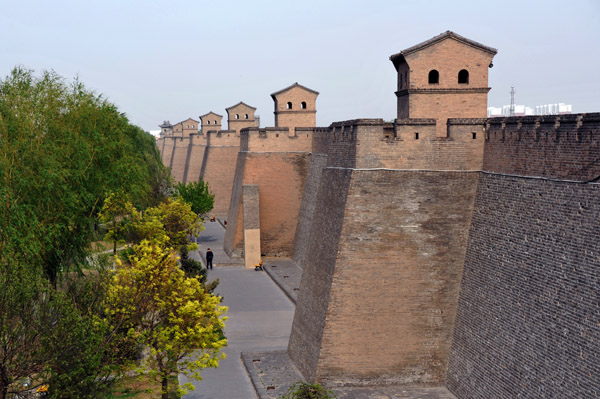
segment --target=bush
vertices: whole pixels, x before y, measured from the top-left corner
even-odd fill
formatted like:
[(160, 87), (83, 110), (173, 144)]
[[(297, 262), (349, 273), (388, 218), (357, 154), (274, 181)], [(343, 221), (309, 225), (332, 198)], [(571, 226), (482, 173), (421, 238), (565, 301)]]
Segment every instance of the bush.
[(323, 387), (319, 384), (310, 384), (302, 381), (298, 381), (290, 387), (286, 393), (280, 399), (333, 399), (337, 397), (334, 392)]

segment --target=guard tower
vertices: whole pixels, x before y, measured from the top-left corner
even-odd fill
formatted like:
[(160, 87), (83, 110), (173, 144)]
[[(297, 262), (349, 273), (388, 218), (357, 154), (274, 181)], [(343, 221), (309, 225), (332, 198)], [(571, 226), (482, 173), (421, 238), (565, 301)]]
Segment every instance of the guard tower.
[(173, 135), (173, 127), (169, 121), (167, 120), (165, 120), (162, 125), (158, 125), (161, 129), (160, 135), (159, 136), (160, 138)]
[(297, 127), (316, 127), (316, 99), (319, 93), (301, 85), (296, 83), (279, 91), (272, 93), (271, 96), (274, 102), (275, 127), (286, 127), (290, 128), (290, 132)]
[(221, 130), (221, 125), (223, 116), (210, 111), (210, 112), (199, 117), (201, 120), (202, 132), (206, 133), (211, 130)]
[(492, 60), (497, 50), (466, 38), (450, 31), (446, 32), (391, 56), (390, 58), (398, 74), (397, 101), (397, 119), (416, 118), (436, 118), (436, 137), (447, 137), (446, 125), (448, 118), (485, 118), (487, 114), (488, 70), (492, 66)]
[(255, 114), (256, 108), (248, 105), (240, 101), (240, 102), (226, 109), (228, 116), (228, 130), (235, 130), (238, 135), (242, 128), (252, 127), (257, 127), (257, 122), (255, 118)]
[(199, 129), (199, 122), (191, 118), (186, 119), (172, 126), (172, 130), (173, 136), (182, 137), (189, 137), (193, 133), (197, 133)]

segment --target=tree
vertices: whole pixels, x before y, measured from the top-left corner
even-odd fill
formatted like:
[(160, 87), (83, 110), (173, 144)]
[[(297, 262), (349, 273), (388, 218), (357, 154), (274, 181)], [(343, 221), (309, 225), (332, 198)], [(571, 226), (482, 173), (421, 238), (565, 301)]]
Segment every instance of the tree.
[(192, 211), (191, 206), (181, 198), (172, 199), (168, 198), (166, 200), (155, 207), (147, 209), (143, 216), (136, 223), (135, 229), (139, 240), (144, 239), (148, 239), (152, 241), (162, 241), (166, 236), (171, 246), (178, 249), (185, 245), (188, 245), (188, 236), (195, 236), (204, 229), (201, 221), (197, 214)]
[(141, 208), (156, 205), (160, 199), (160, 193), (168, 183), (168, 174), (161, 161), (153, 137), (129, 123), (126, 117), (112, 104), (89, 90), (79, 81), (68, 84), (54, 72), (43, 72), (39, 78), (25, 68), (15, 68), (7, 78), (0, 82), (0, 146), (2, 153), (0, 160), (0, 192), (4, 206), (0, 207), (0, 221), (7, 231), (2, 240), (10, 240), (15, 251), (27, 253), (28, 262), (40, 265), (51, 282), (55, 286), (60, 271), (84, 263), (93, 233), (94, 222), (108, 192), (121, 192), (136, 200), (134, 204)]
[(108, 230), (105, 236), (107, 240), (113, 241), (113, 253), (116, 254), (117, 242), (124, 242), (130, 229), (131, 219), (135, 216), (137, 212), (126, 195), (111, 193), (105, 200), (99, 215), (100, 220), (104, 223), (104, 227)]
[(189, 253), (187, 247), (183, 246), (180, 250), (180, 257), (179, 261), (181, 268), (184, 272), (187, 277), (194, 277), (198, 279), (206, 292), (213, 293), (219, 283), (219, 279), (216, 279), (211, 282), (207, 282), (207, 270), (203, 268), (201, 262), (195, 260), (189, 257)]
[[(147, 346), (150, 350), (148, 356), (143, 360), (142, 369), (149, 372), (159, 380), (162, 386), (162, 398), (167, 399), (169, 377), (179, 372), (195, 379), (201, 379), (200, 370), (209, 367), (217, 367), (219, 360), (226, 356), (220, 351), (227, 343), (223, 333), (226, 308), (219, 305), (219, 298), (205, 291), (197, 278), (186, 278), (183, 271), (178, 267), (174, 251), (170, 248), (164, 249), (155, 243), (145, 240), (134, 248), (135, 254), (129, 259), (129, 263), (119, 263), (116, 273), (110, 283), (107, 300), (107, 313), (112, 323), (125, 325), (129, 330), (128, 335), (131, 340)], [(187, 384), (182, 390), (194, 388)]]
[[(169, 183), (168, 173), (162, 164), (153, 137), (131, 124), (115, 106), (88, 89), (79, 81), (68, 84), (54, 72), (44, 72), (38, 76), (23, 68), (15, 68), (0, 84), (0, 396), (21, 389), (17, 383), (26, 377), (37, 383), (52, 381), (49, 394), (56, 397), (61, 395), (55, 390), (63, 384), (73, 386), (70, 397), (86, 397), (109, 366), (118, 360), (111, 357), (112, 343), (118, 335), (103, 324), (97, 306), (87, 305), (80, 296), (96, 297), (85, 291), (69, 292), (65, 281), (69, 271), (77, 270), (81, 276), (83, 266), (88, 267), (89, 248), (98, 214), (108, 193), (112, 191), (128, 195), (140, 209), (158, 204)], [(68, 381), (79, 381), (83, 383), (72, 384)]]
[(187, 184), (183, 183), (179, 183), (175, 186), (175, 190), (186, 202), (190, 204), (193, 212), (200, 216), (204, 215), (213, 209), (215, 195), (210, 192), (208, 183), (201, 180), (197, 182), (191, 182)]

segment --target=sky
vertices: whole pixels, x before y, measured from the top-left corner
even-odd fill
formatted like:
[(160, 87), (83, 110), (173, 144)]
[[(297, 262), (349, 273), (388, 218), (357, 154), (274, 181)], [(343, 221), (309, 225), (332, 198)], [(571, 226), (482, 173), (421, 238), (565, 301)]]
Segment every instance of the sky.
[(70, 82), (77, 77), (88, 87), (118, 106), (133, 123), (148, 131), (157, 130), (164, 119), (174, 123), (213, 111), (226, 117), (225, 108), (242, 101), (257, 108), (263, 126), (273, 126), (273, 103), (270, 94), (297, 82), (320, 93), (317, 102), (317, 126), (327, 126), (332, 122), (360, 118), (394, 119), (396, 110), (396, 74), (389, 56), (448, 30), (498, 50), (490, 70), (488, 106), (501, 106), (510, 103), (510, 88), (515, 87), (515, 103), (530, 106), (561, 102), (573, 105), (573, 113), (600, 112), (600, 0), (497, 0), (493, 1), (431, 0), (340, 0), (300, 1), (278, 0), (229, 1), (179, 0), (162, 1), (146, 0), (27, 0), (13, 1), (3, 0), (0, 17), (0, 79), (4, 79), (14, 67), (20, 65), (36, 71), (53, 70)]

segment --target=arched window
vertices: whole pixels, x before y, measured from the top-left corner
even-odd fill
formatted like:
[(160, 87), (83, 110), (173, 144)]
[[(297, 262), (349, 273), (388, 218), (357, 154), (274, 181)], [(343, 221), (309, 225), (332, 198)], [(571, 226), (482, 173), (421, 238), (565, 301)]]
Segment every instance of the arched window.
[(239, 114), (235, 114), (235, 119), (239, 119)]
[(461, 84), (468, 84), (469, 82), (469, 73), (467, 70), (463, 69), (458, 74), (458, 83)]
[(436, 70), (432, 70), (429, 72), (428, 83), (431, 84), (439, 84), (439, 72)]
[(207, 125), (210, 125), (211, 121), (210, 123), (210, 120), (207, 120)]
[(303, 101), (301, 104), (301, 109), (306, 109), (306, 102)]
[(247, 115), (246, 113), (244, 116), (244, 119), (248, 119), (249, 117), (248, 113)]
[(287, 109), (292, 109), (292, 103), (291, 102), (287, 102)]

